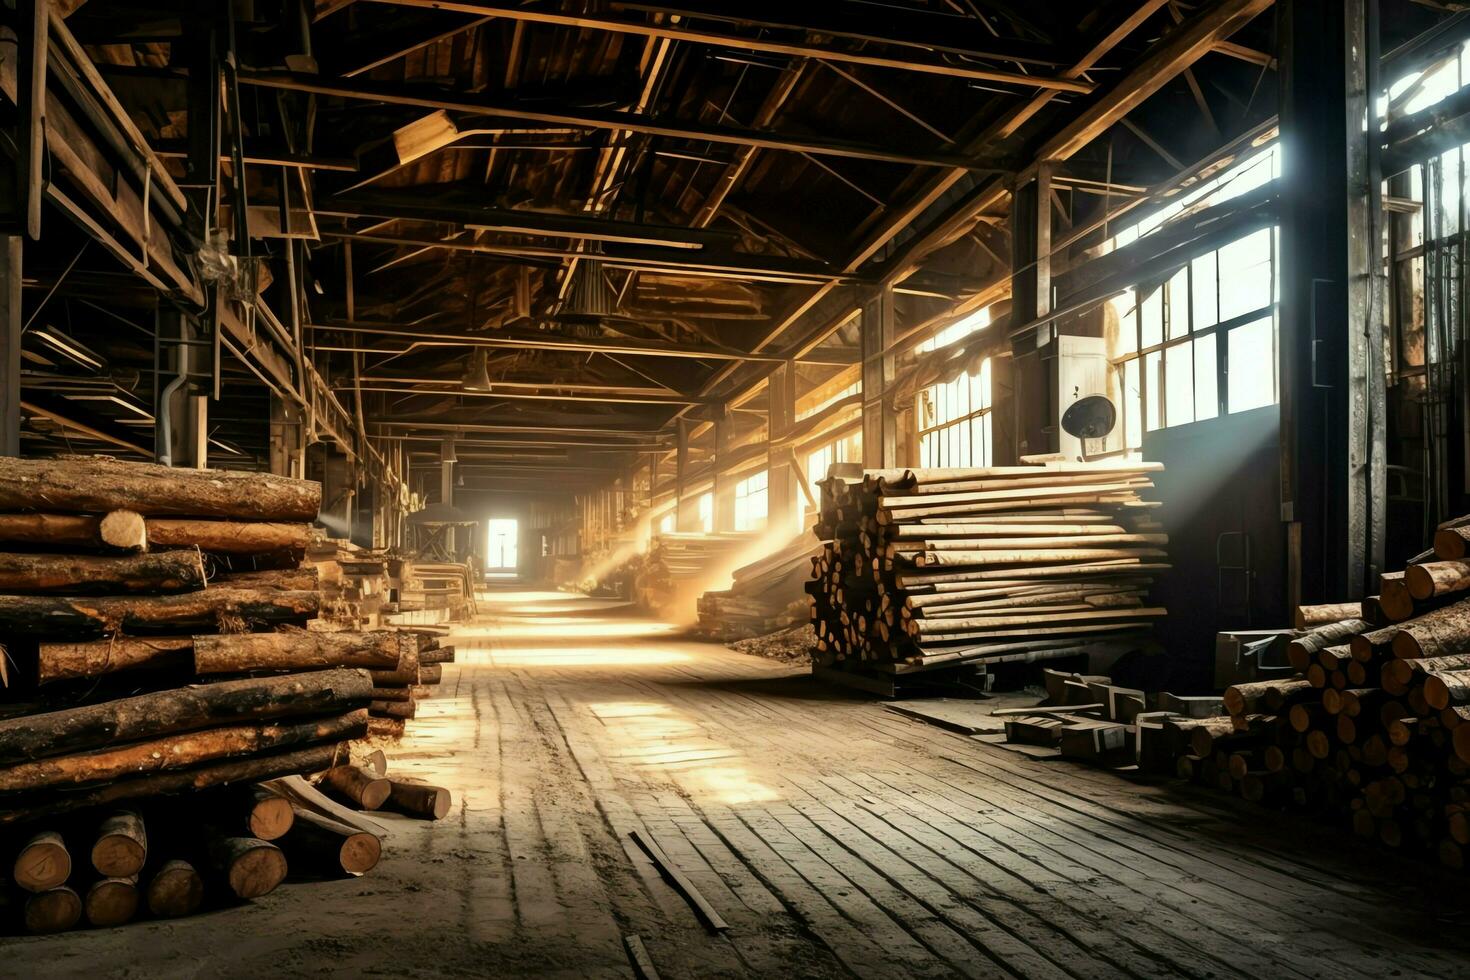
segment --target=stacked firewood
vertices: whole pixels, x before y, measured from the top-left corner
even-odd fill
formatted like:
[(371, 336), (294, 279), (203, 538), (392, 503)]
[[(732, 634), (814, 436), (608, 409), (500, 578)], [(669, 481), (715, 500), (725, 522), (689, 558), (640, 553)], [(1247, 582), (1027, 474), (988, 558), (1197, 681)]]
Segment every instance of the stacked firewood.
[(846, 478), (834, 472), (823, 484), (817, 536), (826, 540), (808, 585), (820, 665), (903, 665), (913, 668), (966, 663), (1050, 659), (1137, 645), (1165, 610), (1146, 605), (1153, 578), (1166, 569), (1166, 536), (1139, 493), (1154, 486), (1148, 475), (1162, 467), (1152, 463), (1053, 464), (965, 469), (877, 470)]
[(768, 635), (805, 622), (808, 617), (808, 606), (803, 587), (810, 577), (811, 561), (820, 551), (805, 533), (775, 552), (734, 570), (730, 589), (704, 592), (698, 602), (699, 622), (703, 631), (719, 639), (726, 640)]
[(1463, 868), (1470, 839), (1470, 562), (1466, 562), (1470, 527), (1446, 526), (1437, 533), (1433, 550), (1414, 559), (1404, 570), (1382, 575), (1379, 594), (1355, 604), (1303, 608), (1297, 622), (1308, 627), (1289, 642), (1288, 651), (1295, 678), (1238, 685), (1224, 692), (1226, 715), (1196, 722), (1178, 766), (1181, 772), (1252, 798), (1330, 811), (1359, 834), (1388, 846), (1429, 852), (1450, 868)]
[(359, 812), (381, 808), (432, 821), (448, 814), (451, 794), (441, 787), (386, 778), (386, 758), (376, 752), (356, 763), (344, 755), (325, 768), (317, 785), (295, 776), (216, 789), (182, 799), (139, 801), (124, 809), (102, 809), (30, 823), (8, 835), (3, 855), (10, 884), (0, 890), (0, 931), (60, 932), (84, 923), (100, 927), (117, 926), (138, 918), (177, 918), (207, 908), (264, 897), (284, 881), (364, 875), (378, 865), (387, 828)]

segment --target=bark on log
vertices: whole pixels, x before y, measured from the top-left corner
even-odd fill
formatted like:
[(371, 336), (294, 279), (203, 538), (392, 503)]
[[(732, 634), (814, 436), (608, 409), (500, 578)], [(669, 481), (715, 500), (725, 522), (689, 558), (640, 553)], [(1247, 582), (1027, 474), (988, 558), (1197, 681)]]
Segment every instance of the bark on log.
[[(1381, 574), (1378, 608), (1382, 615), (1391, 622), (1400, 622), (1413, 616), (1415, 611), (1414, 598), (1410, 591), (1403, 572)], [(1362, 607), (1361, 600), (1357, 605), (1360, 612)]]
[(57, 887), (30, 896), (26, 899), (23, 919), (26, 931), (36, 934), (47, 934), (66, 931), (76, 926), (82, 916), (83, 906), (81, 899), (75, 891), (68, 887)]
[(179, 550), (152, 554), (117, 556), (64, 555), (0, 552), (0, 592), (25, 595), (104, 595), (114, 593), (168, 593), (196, 591), (205, 588), (206, 578), (200, 552)]
[(1409, 566), (1403, 574), (1411, 595), (1421, 601), (1452, 593), (1470, 590), (1470, 564), (1462, 561), (1434, 561)]
[(373, 701), (392, 702), (406, 702), (411, 701), (413, 697), (411, 688), (407, 686), (374, 686), (372, 693)]
[(95, 870), (104, 877), (127, 877), (138, 874), (146, 860), (148, 846), (146, 832), (142, 818), (135, 813), (128, 811), (119, 811), (104, 819), (99, 829), (97, 838), (91, 850), (91, 863)]
[(197, 911), (203, 899), (204, 885), (201, 877), (191, 863), (179, 859), (174, 859), (165, 863), (150, 880), (145, 893), (147, 907), (153, 915), (163, 918), (172, 918), (190, 915)]
[(291, 832), (280, 842), (293, 868), (310, 869), (333, 876), (363, 874), (373, 869), (381, 859), (382, 843), (377, 836), (306, 809), (296, 811), (296, 820)]
[(241, 782), (263, 781), (290, 775), (318, 772), (328, 768), (349, 755), (350, 743), (343, 742), (311, 747), (290, 752), (227, 761), (189, 770), (164, 773), (111, 783), (59, 797), (53, 794), (41, 801), (16, 805), (0, 810), (0, 826), (7, 826), (81, 809), (129, 800), (198, 790)]
[(1291, 703), (1292, 699), (1300, 697), (1311, 690), (1311, 685), (1304, 680), (1258, 682), (1234, 685), (1224, 691), (1223, 702), (1226, 709), (1232, 716), (1260, 710), (1275, 712)]
[(442, 682), (442, 664), (431, 664), (420, 667), (418, 683), (422, 685), (436, 685)]
[(310, 525), (306, 523), (291, 523), (268, 521), (196, 520), (171, 518), (151, 518), (145, 522), (150, 543), (153, 547), (196, 547), (205, 552), (226, 555), (249, 555), (282, 552), (304, 552), (310, 544)]
[(1288, 658), (1293, 668), (1299, 673), (1304, 673), (1321, 650), (1347, 642), (1354, 636), (1370, 629), (1370, 625), (1366, 620), (1352, 619), (1316, 627), (1306, 635), (1292, 640), (1288, 647)]
[(379, 717), (369, 717), (369, 734), (374, 737), (397, 739), (402, 738), (406, 729), (406, 725), (403, 719)]
[(1395, 656), (1401, 659), (1415, 659), (1423, 657), (1438, 657), (1470, 652), (1470, 600), (1464, 600), (1434, 611), (1405, 624), (1392, 640), (1392, 649)]
[(192, 666), (193, 637), (170, 637), (136, 638), (114, 636), (109, 639), (73, 642), (42, 642), (38, 650), (38, 683), (45, 684), (66, 680), (97, 677), (132, 669), (188, 668)]
[(420, 665), (451, 663), (455, 663), (455, 646), (444, 646), (433, 649), (419, 651)]
[(251, 472), (183, 469), (143, 463), (127, 463), (100, 457), (68, 457), (57, 459), (9, 459), (0, 468), (0, 510), (37, 510), (92, 513), (131, 510), (141, 514), (248, 519), (267, 521), (313, 521), (322, 503), (320, 483)]
[(363, 706), (370, 700), (371, 682), (365, 671), (335, 670), (281, 676), (234, 680), (165, 691), (42, 714), (0, 720), (0, 764), (54, 756), (231, 722), (347, 710)]
[(1430, 708), (1439, 711), (1453, 705), (1470, 705), (1470, 672), (1451, 672), (1431, 671), (1426, 673), (1423, 688), (1423, 696)]
[(446, 788), (424, 784), (393, 780), (386, 808), (425, 819), (438, 820), (447, 815), (452, 805), (452, 795)]
[(1380, 683), (1383, 689), (1392, 695), (1399, 696), (1406, 694), (1413, 683), (1425, 673), (1429, 671), (1453, 671), (1470, 670), (1470, 653), (1438, 657), (1407, 659), (1397, 659), (1384, 664), (1380, 673)]
[(207, 849), (211, 864), (223, 877), (231, 891), (243, 901), (270, 894), (284, 879), (287, 872), (287, 860), (282, 851), (274, 844), (254, 838), (229, 836), (210, 832), (207, 838)]
[(389, 630), (364, 633), (242, 633), (194, 637), (194, 668), (199, 675), (275, 670), (308, 671), (345, 667), (398, 671), (408, 660), (416, 667), (418, 654), (411, 640)]
[(379, 809), (391, 793), (391, 784), (387, 779), (356, 765), (340, 765), (329, 770), (323, 775), (322, 784), (338, 796), (360, 809), (371, 811)]
[(1298, 606), (1295, 615), (1295, 629), (1306, 629), (1358, 618), (1360, 607), (1358, 603), (1336, 603), (1332, 604)]
[[(259, 754), (305, 744), (361, 738), (367, 734), (367, 709), (359, 709), (341, 715), (303, 720), (290, 719), (277, 723), (238, 724), (160, 737), (117, 747), (71, 755), (57, 756), (0, 768), (0, 793), (13, 793), (52, 788), (82, 786), (149, 773), (175, 771), (208, 762)], [(97, 868), (105, 873), (121, 873)]]
[(384, 687), (407, 686), (420, 683), (424, 667), (416, 670), (370, 670), (370, 674), (376, 687)]
[(118, 630), (183, 632), (240, 629), (244, 625), (301, 622), (316, 616), (320, 609), (321, 593), (221, 588), (208, 588), (203, 591), (165, 596), (112, 596), (90, 599), (47, 596), (22, 596), (0, 595), (0, 632), (47, 638), (79, 638), (109, 634)]
[(53, 831), (42, 831), (29, 839), (21, 848), (13, 865), (12, 879), (17, 886), (29, 892), (42, 892), (62, 885), (70, 876), (72, 864), (69, 852), (60, 834)]
[(320, 589), (319, 575), (314, 565), (290, 569), (226, 572), (216, 576), (210, 583), (212, 587), (263, 589), (272, 589), (284, 591), (312, 591)]
[(1061, 549), (1007, 550), (967, 550), (920, 552), (915, 563), (921, 567), (972, 567), (1031, 563), (1040, 564), (1048, 562), (1093, 562), (1123, 559), (1149, 559), (1166, 557), (1168, 552), (1155, 548), (1081, 548)]
[(89, 924), (99, 927), (112, 927), (124, 924), (134, 919), (140, 902), (137, 875), (120, 877), (106, 877), (95, 880), (89, 886), (83, 899), (85, 916)]

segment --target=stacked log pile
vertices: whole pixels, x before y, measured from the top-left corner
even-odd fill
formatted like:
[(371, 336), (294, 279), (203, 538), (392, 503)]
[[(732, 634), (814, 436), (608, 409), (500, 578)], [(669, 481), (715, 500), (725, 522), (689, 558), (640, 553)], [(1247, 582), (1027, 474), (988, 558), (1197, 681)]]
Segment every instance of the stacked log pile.
[(705, 534), (695, 533), (668, 533), (655, 536), (649, 551), (633, 568), (633, 601), (643, 607), (657, 612), (666, 611), (694, 597), (693, 590), (702, 583), (718, 578), (738, 562), (740, 553), (749, 548), (755, 540), (753, 535), (742, 533)]
[(1231, 686), (1219, 697), (1177, 698), (1114, 687), (1106, 678), (1055, 677), (1045, 705), (1007, 712), (1007, 741), (1053, 748), (1065, 755), (1178, 776), (1264, 804), (1304, 810), (1384, 846), (1429, 856), (1454, 869), (1464, 869), (1470, 841), (1470, 552), (1470, 522), (1460, 520), (1438, 530), (1433, 549), (1415, 558), (1404, 570), (1382, 574), (1379, 593), (1359, 602), (1300, 607), (1295, 628), (1279, 636), (1290, 664), (1279, 676)]
[[(0, 460), (0, 680), (5, 686), (0, 716), (0, 834), (60, 833), (118, 805), (141, 812), (178, 793), (197, 801), (218, 788), (324, 771), (346, 761), (351, 743), (375, 729), (396, 735), (424, 686), (434, 682), (454, 651), (412, 633), (308, 630), (322, 603), (316, 568), (300, 565), (321, 494), (318, 484), (258, 474), (184, 470), (98, 459)], [(22, 903), (31, 929), (64, 928), (78, 903), (91, 921), (104, 922), (149, 899), (150, 882), (95, 868), (108, 882), (49, 888)], [(227, 842), (219, 852), (202, 846), (193, 859), (170, 854), (202, 874), (210, 862), (251, 867), (249, 891), (270, 879), (275, 860), (253, 844), (238, 852)], [(160, 892), (192, 890), (184, 867), (159, 867)]]
[(820, 665), (902, 672), (980, 662), (1029, 661), (1130, 649), (1142, 642), (1165, 610), (1146, 604), (1153, 577), (1167, 569), (1166, 536), (1151, 513), (1155, 503), (1140, 499), (1160, 464), (1055, 464), (967, 469), (874, 470), (857, 477), (830, 476), (823, 484), (817, 536), (826, 540), (808, 585)]
[(718, 639), (727, 640), (764, 636), (804, 623), (809, 617), (804, 585), (810, 577), (811, 563), (821, 550), (811, 542), (810, 534), (805, 534), (773, 553), (734, 570), (731, 588), (724, 590), (703, 592), (698, 601), (698, 612), (701, 629)]
[(397, 610), (390, 604), (389, 561), (385, 554), (361, 549), (350, 543), (335, 539), (322, 539), (313, 542), (307, 553), (307, 562), (317, 570), (323, 597), (320, 621), (339, 629), (375, 629), (382, 627), (384, 614)]

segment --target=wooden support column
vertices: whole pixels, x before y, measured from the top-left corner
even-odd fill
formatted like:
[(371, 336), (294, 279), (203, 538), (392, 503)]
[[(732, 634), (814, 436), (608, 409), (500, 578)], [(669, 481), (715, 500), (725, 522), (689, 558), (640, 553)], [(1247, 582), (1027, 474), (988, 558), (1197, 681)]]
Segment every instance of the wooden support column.
[(768, 419), (767, 463), (768, 475), (768, 511), (767, 526), (777, 535), (796, 534), (801, 530), (802, 514), (800, 483), (802, 479), (792, 445), (786, 440), (795, 424), (797, 390), (795, 363), (788, 361), (778, 367), (767, 381)]
[(690, 461), (690, 421), (681, 417), (676, 422), (675, 478), (676, 482), (675, 527), (676, 531), (686, 531), (690, 529), (694, 518), (691, 512), (693, 502), (688, 499), (687, 488), (687, 480)]
[[(440, 466), (440, 502), (447, 507), (452, 507), (454, 503), (454, 487), (455, 477), (454, 468), (457, 461), (457, 448), (454, 438), (447, 438), (441, 443)], [(444, 539), (446, 547), (451, 554), (456, 554), (456, 529), (451, 527), (446, 530)]]
[(44, 0), (16, 0), (18, 48), (16, 54), (18, 124), (17, 129), (18, 212), (28, 235), (33, 240), (39, 240), (41, 233), (42, 200), (44, 193), (45, 112), (48, 44), (48, 1)]
[(897, 466), (897, 433), (896, 418), (889, 401), (889, 389), (895, 377), (895, 359), (890, 350), (895, 337), (895, 323), (892, 286), (883, 286), (863, 304), (860, 314), (860, 343), (862, 356), (863, 434), (863, 464), (871, 469)]
[(1288, 526), (1288, 599), (1291, 604), (1359, 598), (1381, 563), (1384, 499), (1373, 491), (1374, 473), (1382, 467), (1383, 432), (1381, 347), (1382, 293), (1371, 270), (1378, 260), (1380, 222), (1374, 214), (1365, 131), (1367, 120), (1366, 22), (1370, 0), (1284, 0), (1280, 8), (1282, 164), (1280, 283), (1280, 376), (1281, 518)]
[(18, 457), (20, 453), (20, 382), (21, 344), (23, 325), (21, 300), (22, 236), (12, 234), (0, 237), (0, 456)]
[(727, 405), (717, 406), (714, 425), (715, 457), (713, 512), (713, 532), (731, 531), (735, 529), (735, 480), (729, 469), (729, 460), (734, 437), (734, 417)]
[(270, 428), (269, 443), (271, 472), (276, 475), (300, 477), (304, 471), (303, 431), (300, 410), (295, 404), (279, 395), (272, 393), (270, 397)]
[[(1039, 162), (1033, 175), (1023, 175), (1014, 188), (1011, 221), (1012, 301), (1011, 323), (1027, 324), (1051, 313), (1051, 267), (1052, 209), (1050, 205), (1052, 162)], [(1047, 368), (1040, 353), (1055, 336), (1054, 324), (1046, 323), (1013, 338), (1009, 379), (1009, 396), (994, 401), (993, 431), (1009, 432), (1010, 451), (1014, 456), (1050, 453), (1059, 448), (1053, 406), (1048, 404)]]

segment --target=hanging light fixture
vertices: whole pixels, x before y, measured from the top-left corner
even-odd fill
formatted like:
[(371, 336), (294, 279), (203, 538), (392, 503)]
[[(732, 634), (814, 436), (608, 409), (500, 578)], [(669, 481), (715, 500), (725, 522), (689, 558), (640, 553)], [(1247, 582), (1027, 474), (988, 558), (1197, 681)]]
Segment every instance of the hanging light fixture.
[(488, 371), (488, 349), (483, 347), (477, 347), (472, 353), (467, 364), (463, 380), (463, 386), (466, 391), (487, 392), (492, 391), (492, 386)]

